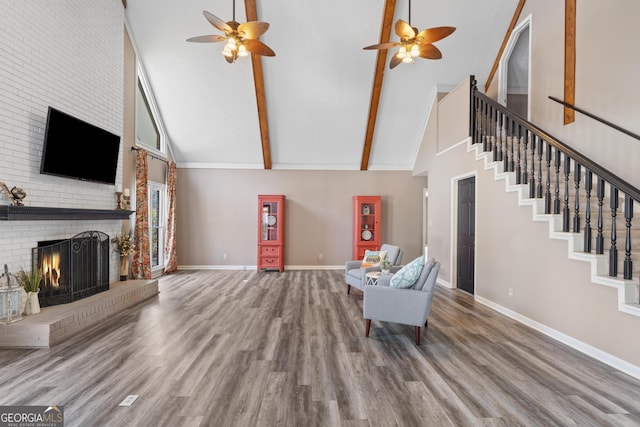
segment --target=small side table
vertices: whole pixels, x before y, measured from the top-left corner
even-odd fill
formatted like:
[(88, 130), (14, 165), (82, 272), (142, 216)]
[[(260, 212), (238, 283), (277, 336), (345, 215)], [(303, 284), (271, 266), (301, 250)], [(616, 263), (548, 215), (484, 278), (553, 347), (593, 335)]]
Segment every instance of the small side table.
[(376, 286), (377, 284), (378, 278), (380, 277), (381, 273), (380, 271), (372, 271), (374, 272), (370, 272), (366, 273), (366, 285), (369, 286)]

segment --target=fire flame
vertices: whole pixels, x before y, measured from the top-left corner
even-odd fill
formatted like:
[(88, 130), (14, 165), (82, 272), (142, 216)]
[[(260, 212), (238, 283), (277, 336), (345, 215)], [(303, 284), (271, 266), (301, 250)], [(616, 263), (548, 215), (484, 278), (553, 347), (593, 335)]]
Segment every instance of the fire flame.
[(42, 261), (42, 269), (44, 281), (45, 286), (51, 286), (58, 289), (59, 283), (58, 281), (60, 276), (60, 254), (57, 252), (53, 252), (53, 253), (44, 257)]

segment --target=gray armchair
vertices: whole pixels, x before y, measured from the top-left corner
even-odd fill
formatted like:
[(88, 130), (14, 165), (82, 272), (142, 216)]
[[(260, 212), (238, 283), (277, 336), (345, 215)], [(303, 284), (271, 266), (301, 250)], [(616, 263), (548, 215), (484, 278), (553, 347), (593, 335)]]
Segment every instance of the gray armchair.
[[(362, 260), (356, 260), (352, 261), (347, 261), (345, 265), (345, 280), (347, 284), (347, 294), (349, 294), (352, 286), (353, 286), (363, 291), (366, 283), (366, 273), (373, 271), (381, 271), (380, 267), (370, 267), (362, 268)], [(398, 246), (387, 244), (383, 244), (380, 248), (381, 251), (387, 251), (386, 255), (386, 259), (390, 261), (394, 266), (399, 266), (402, 260), (403, 252)]]
[(423, 324), (427, 328), (427, 319), (431, 308), (434, 289), (440, 267), (440, 263), (432, 259), (425, 264), (419, 277), (413, 287), (406, 289), (395, 288), (389, 286), (389, 280), (378, 280), (377, 286), (365, 286), (363, 302), (363, 315), (366, 325), (366, 336), (368, 337), (372, 320), (391, 322), (415, 326), (415, 339), (416, 345), (420, 345), (420, 329)]

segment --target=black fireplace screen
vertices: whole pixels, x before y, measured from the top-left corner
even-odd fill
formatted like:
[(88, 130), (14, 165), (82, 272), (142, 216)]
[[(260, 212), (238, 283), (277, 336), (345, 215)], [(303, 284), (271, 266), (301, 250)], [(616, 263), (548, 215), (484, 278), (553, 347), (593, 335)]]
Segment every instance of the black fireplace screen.
[(109, 289), (109, 235), (98, 231), (86, 231), (68, 239), (42, 242), (38, 242), (38, 247), (33, 249), (33, 268), (40, 270), (43, 276), (39, 293), (40, 304), (44, 307), (72, 302)]

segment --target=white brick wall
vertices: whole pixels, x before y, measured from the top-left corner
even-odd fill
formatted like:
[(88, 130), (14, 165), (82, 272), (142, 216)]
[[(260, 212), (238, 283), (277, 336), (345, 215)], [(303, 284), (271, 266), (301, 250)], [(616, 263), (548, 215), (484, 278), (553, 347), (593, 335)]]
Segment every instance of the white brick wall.
[[(13, 185), (24, 188), (27, 193), (25, 205), (33, 206), (111, 209), (115, 207), (114, 186), (43, 175), (39, 173), (47, 111), (49, 105), (122, 136), (123, 108), (123, 59), (124, 11), (120, 0), (0, 0), (0, 178), (10, 189)], [(31, 250), (37, 241), (71, 237), (81, 231), (98, 230), (113, 236), (120, 231), (121, 221), (0, 221), (0, 267), (7, 263), (12, 272), (31, 264)], [(116, 281), (119, 275), (118, 258), (115, 251), (111, 258), (110, 279)], [(117, 182), (121, 182), (122, 170), (122, 152), (121, 148)], [(0, 205), (10, 204), (5, 196), (0, 195)], [(82, 159), (91, 162), (100, 159)]]

